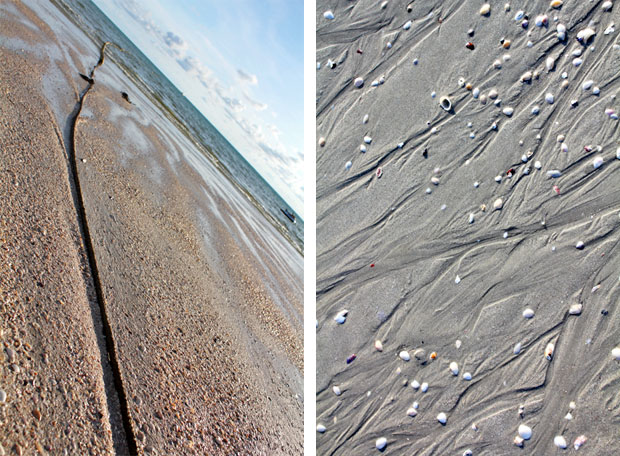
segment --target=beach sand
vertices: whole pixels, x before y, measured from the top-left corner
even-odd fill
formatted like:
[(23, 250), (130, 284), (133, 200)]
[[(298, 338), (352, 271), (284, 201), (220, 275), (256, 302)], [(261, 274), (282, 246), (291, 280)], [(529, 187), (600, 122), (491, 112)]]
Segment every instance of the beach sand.
[[(385, 454), (434, 455), (485, 455), (556, 454), (555, 436), (563, 436), (569, 448), (580, 434), (588, 437), (579, 454), (612, 456), (620, 452), (619, 362), (610, 353), (620, 342), (619, 298), (620, 294), (620, 176), (618, 111), (620, 82), (620, 4), (605, 12), (602, 2), (564, 1), (560, 9), (552, 9), (547, 2), (522, 2), (505, 11), (503, 2), (492, 2), (489, 15), (480, 15), (481, 2), (430, 1), (398, 2), (396, 1), (317, 1), (317, 141), (324, 137), (325, 146), (317, 146), (317, 421), (326, 431), (317, 433), (317, 455), (377, 454), (376, 439), (386, 438)], [(520, 424), (530, 426), (533, 436), (519, 447), (514, 442)], [(587, 46), (576, 41), (578, 32), (590, 26), (597, 33)], [(521, 9), (530, 18), (527, 30), (515, 17)], [(438, 105), (442, 95), (452, 99), (449, 113)], [(426, 394), (411, 387), (413, 381), (429, 383)], [(558, 40), (557, 24), (565, 24), (567, 39)], [(342, 310), (348, 311), (344, 325), (333, 320)], [(536, 27), (536, 17), (547, 14), (547, 26)], [(582, 305), (579, 316), (568, 313), (572, 305)], [(544, 355), (549, 343), (555, 347), (550, 361)], [(522, 317), (528, 307), (535, 311), (532, 319)], [(457, 377), (449, 369), (452, 362), (459, 364)], [(520, 80), (527, 71), (533, 72), (529, 83)], [(447, 424), (438, 423), (438, 414), (446, 413)], [(408, 351), (410, 362), (399, 358), (400, 351)], [(383, 352), (374, 349), (376, 339), (382, 342)], [(561, 171), (559, 178), (548, 177), (551, 170)], [(360, 76), (364, 82), (360, 89), (353, 82)], [(603, 158), (602, 166), (594, 167), (596, 157)], [(549, 57), (553, 59), (552, 70), (545, 68)]]
[(0, 248), (1, 344), (10, 349), (0, 363), (0, 387), (8, 396), (0, 406), (2, 449), (27, 454), (185, 454), (303, 454), (303, 391), (302, 293), (303, 259), (176, 125), (168, 113), (144, 95), (108, 56), (95, 72), (92, 87), (78, 73), (89, 75), (100, 59), (101, 43), (94, 43), (52, 4), (8, 1), (1, 6), (0, 25), (0, 139), (1, 169)]

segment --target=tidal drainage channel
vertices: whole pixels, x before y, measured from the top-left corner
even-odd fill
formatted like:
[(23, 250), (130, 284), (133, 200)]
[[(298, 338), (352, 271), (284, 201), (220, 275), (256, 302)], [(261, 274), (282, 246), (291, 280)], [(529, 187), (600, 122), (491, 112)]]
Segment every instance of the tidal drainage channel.
[[(123, 49), (111, 42), (104, 42), (100, 49), (100, 57), (98, 62), (92, 69), (89, 76), (81, 75), (89, 84), (80, 97), (70, 121), (70, 131), (69, 141), (65, 148), (70, 165), (70, 182), (75, 205), (78, 224), (85, 247), (89, 270), (93, 283), (96, 302), (92, 303), (92, 292), (89, 297), (95, 330), (100, 327), (103, 333), (97, 335), (98, 344), (101, 354), (104, 383), (108, 409), (110, 416), (110, 424), (115, 453), (119, 455), (132, 455), (137, 454), (137, 446), (129, 413), (127, 397), (124, 387), (110, 323), (108, 316), (98, 267), (95, 252), (86, 214), (83, 194), (78, 172), (75, 136), (80, 115), (86, 98), (95, 83), (94, 79), (96, 70), (104, 63), (105, 55), (105, 50), (108, 45), (114, 46), (123, 51)], [(120, 420), (114, 418), (115, 413), (120, 408)], [(87, 280), (87, 290), (90, 285)]]

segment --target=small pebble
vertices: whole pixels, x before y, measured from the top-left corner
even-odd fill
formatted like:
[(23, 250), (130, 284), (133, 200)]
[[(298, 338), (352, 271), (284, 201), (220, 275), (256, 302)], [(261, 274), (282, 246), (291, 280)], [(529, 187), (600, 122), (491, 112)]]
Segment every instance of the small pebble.
[(502, 112), (507, 116), (510, 117), (513, 115), (514, 111), (514, 109), (510, 107), (505, 107)]
[(519, 342), (514, 346), (513, 351), (514, 354), (517, 355), (520, 353), (522, 346), (523, 345)]
[(6, 392), (4, 390), (0, 389), (0, 404), (2, 404), (6, 402), (7, 396)]
[(455, 362), (451, 362), (449, 368), (453, 375), (456, 376), (458, 375), (459, 371), (458, 364)]
[(363, 78), (359, 77), (355, 79), (354, 82), (355, 87), (360, 88), (363, 86), (364, 82)]
[(387, 439), (384, 437), (382, 437), (376, 440), (376, 448), (381, 451), (385, 449), (387, 445)]
[(447, 421), (447, 417), (445, 413), (442, 412), (438, 414), (437, 417), (438, 422), (442, 424), (443, 425), (445, 425)]
[(467, 381), (470, 381), (472, 378), (472, 374), (468, 372), (467, 372), (463, 374), (463, 379)]
[(420, 388), (421, 392), (425, 393), (427, 392), (429, 387), (428, 383), (424, 382), (423, 381)]
[(412, 22), (410, 19), (409, 21), (408, 21), (403, 25), (403, 29), (405, 30), (409, 30), (411, 28)]
[(399, 353), (399, 357), (403, 360), (405, 361), (409, 361), (411, 359), (409, 353), (406, 351), (402, 351)]
[(549, 93), (547, 93), (545, 97), (546, 102), (550, 104), (553, 104), (554, 102), (554, 98), (553, 94)]
[(411, 383), (411, 387), (416, 390), (420, 388), (420, 383), (416, 380), (414, 379)]
[(348, 170), (350, 170), (351, 166), (352, 168), (352, 163), (353, 162), (349, 161), (345, 164), (345, 169)]
[(597, 169), (601, 167), (603, 165), (604, 161), (602, 157), (600, 156), (598, 156), (594, 158), (592, 163), (594, 168)]
[(532, 435), (532, 429), (528, 426), (523, 424), (518, 427), (518, 433), (520, 437), (526, 440), (530, 439)]
[(317, 428), (317, 432), (322, 433), (324, 433), (326, 431), (326, 427), (324, 425), (320, 424), (318, 424), (316, 430)]
[(569, 310), (569, 314), (574, 315), (580, 315), (582, 311), (582, 304), (574, 304), (570, 306)]
[(490, 14), (490, 4), (486, 3), (482, 5), (482, 6), (480, 9), (480, 14), (484, 16), (486, 16)]
[(616, 360), (620, 361), (620, 347), (614, 347), (616, 348), (612, 349), (612, 355)]
[(383, 350), (383, 346), (381, 341), (380, 340), (376, 340), (374, 346), (377, 351), (382, 352)]
[(327, 10), (329, 11), (324, 12), (324, 15), (325, 19), (332, 20), (333, 20), (335, 16), (331, 10)]
[(533, 106), (531, 112), (534, 115), (538, 115), (540, 111), (540, 108), (537, 106)]
[(527, 319), (529, 319), (533, 318), (535, 314), (533, 310), (530, 308), (528, 308), (523, 311), (523, 317)]
[(582, 250), (583, 249), (585, 245), (584, 242), (580, 241), (574, 246), (579, 250)]
[(335, 386), (332, 388), (334, 393), (336, 396), (340, 396), (342, 393), (341, 394), (341, 389), (337, 386)]
[(499, 198), (495, 200), (493, 204), (494, 210), (501, 210), (503, 206), (503, 202), (501, 198)]

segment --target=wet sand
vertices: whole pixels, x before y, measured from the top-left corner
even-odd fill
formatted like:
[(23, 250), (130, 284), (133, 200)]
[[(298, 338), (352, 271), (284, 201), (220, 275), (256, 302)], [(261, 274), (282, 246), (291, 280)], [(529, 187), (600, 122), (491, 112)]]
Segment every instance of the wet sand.
[[(614, 455), (620, 451), (618, 436), (620, 365), (610, 353), (620, 342), (618, 299), (620, 295), (620, 160), (616, 159), (620, 136), (618, 113), (620, 53), (618, 4), (604, 12), (602, 2), (564, 2), (560, 9), (551, 9), (548, 2), (522, 2), (505, 12), (503, 3), (492, 3), (489, 16), (479, 14), (482, 3), (448, 1), (412, 2), (410, 12), (405, 2), (344, 1), (317, 4), (317, 139), (325, 138), (325, 146), (317, 146), (317, 419), (326, 432), (317, 432), (317, 455), (374, 454), (377, 438), (386, 438), (385, 454), (461, 455), (470, 449), (474, 455), (556, 454), (555, 436), (563, 436), (572, 452), (574, 439), (584, 434), (588, 439), (578, 452), (588, 455)], [(533, 436), (519, 447), (514, 442), (520, 424), (531, 427)], [(576, 41), (578, 32), (590, 26), (597, 33), (587, 46)], [(440, 97), (449, 96), (453, 107), (448, 113), (439, 106)], [(520, 9), (530, 18), (527, 30), (515, 17)], [(411, 387), (414, 380), (429, 384), (426, 394)], [(536, 16), (548, 14), (548, 26), (536, 27)], [(557, 39), (557, 24), (566, 25), (567, 39)], [(333, 320), (341, 310), (349, 310), (343, 325)], [(569, 314), (570, 307), (581, 303), (581, 315)], [(544, 355), (549, 343), (555, 347), (550, 361)], [(536, 313), (530, 320), (521, 315), (527, 307)], [(448, 369), (452, 362), (459, 364), (457, 377)], [(555, 60), (552, 70), (545, 68), (548, 56)], [(444, 426), (436, 418), (441, 412), (448, 417)], [(527, 71), (533, 72), (530, 82), (520, 80)], [(398, 357), (402, 350), (409, 352), (409, 362)], [(554, 169), (562, 173), (555, 179), (546, 174)], [(382, 341), (383, 352), (375, 350), (375, 340)], [(358, 76), (365, 81), (360, 89), (354, 85)], [(596, 157), (603, 158), (602, 166), (594, 167)], [(334, 20), (323, 17), (331, 9)], [(614, 32), (604, 33), (615, 22)], [(512, 351), (521, 342), (519, 354)]]
[[(92, 76), (92, 86), (78, 75), (89, 75), (100, 59), (101, 43), (94, 43), (51, 4), (4, 2), (0, 22), (2, 153), (2, 246), (0, 288), (2, 295), (1, 344), (16, 351), (17, 360), (2, 359), (0, 386), (8, 395), (0, 410), (3, 427), (0, 443), (7, 453), (17, 445), (27, 454), (130, 454), (302, 454), (303, 363), (302, 328), (303, 259), (174, 124), (154, 105), (108, 57)], [(130, 104), (120, 93), (129, 93)]]

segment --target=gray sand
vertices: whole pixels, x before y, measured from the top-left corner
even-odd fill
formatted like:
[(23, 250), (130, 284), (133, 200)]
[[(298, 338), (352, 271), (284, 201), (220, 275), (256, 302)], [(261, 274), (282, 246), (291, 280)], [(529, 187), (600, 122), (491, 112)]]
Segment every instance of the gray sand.
[[(88, 74), (100, 58), (100, 43), (93, 43), (50, 4), (10, 2), (2, 4), (0, 50), (0, 128), (0, 249), (0, 343), (18, 353), (15, 362), (5, 353), (0, 361), (0, 387), (8, 396), (0, 406), (0, 452), (66, 454), (302, 454), (303, 435), (302, 258), (175, 125), (107, 58), (97, 70), (75, 128), (75, 151), (82, 198), (78, 197), (71, 167), (71, 129), (79, 98), (89, 86), (78, 74)], [(82, 200), (88, 227), (88, 237), (78, 214)], [(122, 98), (121, 91), (129, 92), (132, 105)], [(93, 252), (85, 245), (89, 236)]]
[[(588, 437), (579, 454), (612, 455), (620, 453), (620, 365), (610, 353), (620, 342), (618, 310), (620, 263), (620, 161), (616, 157), (620, 137), (619, 122), (604, 112), (609, 107), (619, 112), (620, 39), (618, 31), (604, 35), (611, 22), (620, 28), (620, 5), (603, 12), (603, 2), (565, 1), (560, 10), (551, 9), (548, 2), (520, 2), (505, 13), (504, 2), (492, 4), (490, 16), (480, 16), (480, 2), (435, 1), (406, 3), (389, 0), (384, 10), (379, 1), (317, 2), (317, 137), (327, 141), (317, 149), (317, 419), (327, 430), (317, 434), (318, 455), (376, 454), (375, 440), (387, 438), (386, 454), (461, 455), (470, 448), (475, 455), (555, 454), (554, 436), (563, 435), (571, 449), (576, 436)], [(513, 443), (520, 423), (530, 426), (534, 433), (521, 449)], [(583, 47), (575, 36), (590, 24), (597, 32), (591, 44)], [(527, 31), (513, 18), (521, 8), (530, 17)], [(452, 112), (442, 111), (438, 100), (445, 95), (452, 99)], [(568, 39), (559, 42), (556, 32), (557, 23), (566, 24)], [(477, 99), (458, 82), (460, 78), (481, 91)], [(547, 13), (549, 27), (536, 27), (535, 17)], [(343, 309), (350, 311), (343, 326), (332, 320)], [(429, 382), (428, 392), (415, 391), (410, 382)], [(570, 305), (581, 303), (582, 315), (568, 315)], [(574, 67), (572, 52), (580, 49), (583, 64)], [(528, 84), (519, 80), (526, 71), (538, 72)], [(550, 342), (556, 347), (551, 361), (543, 353)], [(359, 152), (365, 136), (373, 138), (365, 153)], [(420, 404), (415, 417), (406, 415), (415, 400)], [(450, 362), (458, 362), (458, 378), (449, 371)], [(544, 66), (548, 56), (556, 59), (553, 71)], [(581, 87), (590, 79), (601, 93)], [(536, 312), (528, 321), (521, 314), (528, 307)], [(411, 354), (409, 363), (398, 358), (402, 349)], [(560, 178), (547, 178), (548, 170), (561, 170)], [(443, 427), (435, 417), (446, 412), (447, 424)], [(605, 160), (600, 168), (592, 166), (597, 155)], [(493, 88), (498, 92), (498, 105), (488, 95)], [(515, 109), (511, 118), (501, 112), (506, 106)], [(501, 211), (492, 207), (498, 197), (504, 202)], [(383, 341), (383, 353), (374, 349), (376, 339)], [(323, 18), (326, 10), (334, 11), (334, 21)], [(356, 77), (364, 78), (363, 88), (353, 86)], [(512, 354), (516, 343), (523, 344), (520, 354)], [(554, 94), (553, 105), (545, 101), (546, 93)], [(511, 40), (509, 49), (502, 48), (501, 39)], [(358, 357), (348, 366), (345, 360), (354, 353)], [(417, 349), (424, 349), (420, 360), (413, 356)], [(531, 113), (534, 105), (541, 107), (538, 116)], [(567, 150), (556, 139), (563, 134)], [(493, 68), (498, 58), (502, 69)], [(467, 371), (473, 380), (462, 379)], [(411, 19), (409, 31), (402, 28)]]

